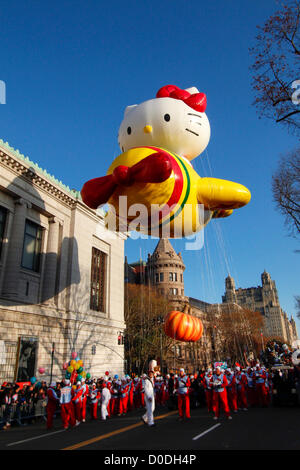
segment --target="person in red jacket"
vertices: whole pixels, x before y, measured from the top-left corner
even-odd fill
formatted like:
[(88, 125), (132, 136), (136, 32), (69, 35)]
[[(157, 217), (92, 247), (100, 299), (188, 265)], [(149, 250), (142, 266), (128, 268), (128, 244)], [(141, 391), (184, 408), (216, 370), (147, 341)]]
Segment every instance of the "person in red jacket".
[(237, 400), (238, 408), (243, 410), (246, 411), (248, 410), (248, 406), (246, 393), (247, 385), (247, 378), (244, 372), (241, 371), (239, 366), (237, 366), (236, 369), (235, 377), (237, 389)]
[(234, 373), (232, 372), (230, 368), (229, 368), (225, 370), (226, 377), (228, 382), (227, 388), (226, 386), (227, 391), (227, 395), (229, 407), (234, 413), (237, 413), (237, 398), (236, 381)]
[(116, 375), (113, 380), (111, 386), (110, 391), (111, 395), (110, 404), (110, 416), (117, 415), (119, 411), (120, 391), (121, 382), (118, 380), (118, 376)]
[(214, 414), (215, 414), (214, 419), (218, 420), (220, 413), (220, 406), (222, 406), (226, 415), (228, 419), (233, 419), (230, 415), (230, 411), (227, 398), (227, 394), (226, 387), (228, 386), (228, 382), (226, 377), (224, 373), (219, 366), (217, 367), (214, 374), (212, 376), (210, 382), (213, 390), (213, 394), (212, 403)]
[(127, 380), (129, 387), (129, 392), (128, 407), (128, 411), (133, 410), (134, 404), (134, 383), (133, 379), (127, 378)]
[(142, 384), (141, 380), (137, 377), (135, 377), (133, 381), (133, 388), (134, 406), (136, 409), (141, 408), (142, 404), (141, 403), (141, 396)]
[(87, 398), (89, 394), (89, 389), (84, 379), (81, 380), (82, 386), (82, 409), (81, 407), (82, 422), (85, 422), (86, 417), (87, 399)]
[(204, 388), (205, 392), (206, 402), (208, 412), (209, 412), (213, 411), (212, 404), (213, 390), (211, 384), (212, 373), (212, 369), (208, 369), (207, 373), (204, 376), (202, 381)]
[(58, 402), (59, 404), (59, 399), (55, 391), (56, 383), (54, 382), (53, 381), (47, 391), (47, 396), (48, 400), (47, 405), (46, 411), (47, 409), (47, 430), (52, 429), (53, 425), (53, 417), (57, 407)]
[(72, 392), (73, 398), (72, 396), (72, 401), (74, 405), (74, 409), (76, 420), (76, 425), (82, 421), (82, 397), (83, 391), (80, 380), (79, 382), (78, 380), (77, 385), (75, 391), (73, 388)]
[(121, 386), (120, 391), (121, 397), (120, 395), (119, 412), (119, 416), (124, 415), (126, 415), (127, 411), (129, 394), (129, 385), (125, 377), (123, 377)]
[(70, 380), (66, 379), (64, 381), (64, 385), (61, 390), (60, 402), (61, 406), (61, 416), (63, 424), (64, 429), (68, 429), (69, 428), (69, 424), (73, 427), (75, 426), (76, 422), (74, 413), (74, 409), (73, 405), (71, 401), (72, 397), (72, 389), (70, 385)]
[(256, 402), (264, 407), (267, 407), (268, 405), (267, 390), (265, 386), (266, 376), (265, 369), (261, 368), (259, 364), (257, 364), (254, 373), (255, 386), (256, 398)]
[(181, 367), (179, 375), (176, 380), (175, 385), (175, 390), (177, 393), (178, 402), (179, 420), (183, 420), (184, 414), (187, 419), (191, 419), (190, 412), (190, 400), (189, 393), (190, 381), (189, 377), (185, 374), (185, 370)]
[(92, 386), (92, 388), (89, 392), (90, 402), (90, 411), (91, 419), (93, 420), (97, 420), (97, 416), (98, 404), (100, 397), (100, 392), (97, 388), (95, 382)]

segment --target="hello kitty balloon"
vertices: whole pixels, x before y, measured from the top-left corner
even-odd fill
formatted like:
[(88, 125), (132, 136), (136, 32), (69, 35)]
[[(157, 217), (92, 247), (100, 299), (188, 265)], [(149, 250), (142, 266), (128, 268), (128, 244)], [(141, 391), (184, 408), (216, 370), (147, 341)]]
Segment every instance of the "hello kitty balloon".
[(210, 135), (210, 123), (205, 113), (206, 105), (206, 96), (195, 88), (183, 90), (173, 85), (167, 85), (160, 89), (155, 98), (137, 105), (129, 106), (125, 109), (124, 118), (119, 129), (118, 140), (122, 153), (113, 162), (109, 168), (106, 176), (93, 179), (84, 184), (81, 193), (83, 201), (93, 209), (108, 202), (110, 206), (107, 216), (107, 224), (115, 223), (113, 229), (118, 231), (137, 230), (150, 235), (164, 237), (181, 237), (191, 235), (205, 226), (211, 218), (226, 217), (235, 209), (242, 207), (250, 201), (251, 195), (247, 188), (239, 184), (214, 178), (202, 178), (195, 172), (190, 161), (203, 152), (209, 143)]

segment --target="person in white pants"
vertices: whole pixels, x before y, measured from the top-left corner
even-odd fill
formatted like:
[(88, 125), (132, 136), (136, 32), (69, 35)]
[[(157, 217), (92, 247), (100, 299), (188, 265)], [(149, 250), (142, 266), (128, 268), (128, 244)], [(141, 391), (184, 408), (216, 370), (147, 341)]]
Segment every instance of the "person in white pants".
[(151, 370), (149, 370), (148, 374), (143, 381), (144, 398), (145, 400), (146, 412), (142, 417), (143, 422), (149, 426), (155, 426), (153, 415), (155, 408), (154, 382), (154, 372)]
[(108, 388), (107, 387), (105, 381), (102, 385), (101, 400), (101, 416), (102, 420), (106, 420), (106, 418), (108, 415), (107, 407), (109, 403), (110, 397), (111, 399), (111, 394)]

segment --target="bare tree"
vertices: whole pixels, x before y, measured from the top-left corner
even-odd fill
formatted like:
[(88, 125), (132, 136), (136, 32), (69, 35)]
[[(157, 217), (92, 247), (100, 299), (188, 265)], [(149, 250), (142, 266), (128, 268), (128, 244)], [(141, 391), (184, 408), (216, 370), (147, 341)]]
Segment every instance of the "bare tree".
[(292, 0), (283, 4), (283, 7), (268, 19), (263, 26), (258, 26), (259, 33), (256, 38), (256, 43), (254, 47), (250, 49), (250, 53), (254, 58), (254, 62), (251, 67), (253, 73), (252, 86), (255, 93), (255, 99), (254, 103), (260, 116), (270, 118), (287, 126), (296, 133), (300, 133), (300, 104), (298, 99), (292, 99), (295, 95), (299, 96), (298, 91), (294, 89), (297, 85), (296, 81), (300, 79), (300, 0)]
[(172, 339), (165, 335), (163, 328), (163, 322), (169, 307), (167, 299), (157, 293), (156, 289), (143, 285), (127, 284), (125, 288), (125, 303), (124, 308), (126, 328), (125, 335), (125, 354), (128, 370), (137, 370), (140, 372), (146, 369), (149, 359), (159, 358), (163, 363), (172, 344)]
[(273, 196), (277, 206), (277, 208), (285, 217), (285, 222), (291, 235), (300, 235), (300, 148), (281, 158), (278, 168), (274, 174), (272, 180), (272, 184)]

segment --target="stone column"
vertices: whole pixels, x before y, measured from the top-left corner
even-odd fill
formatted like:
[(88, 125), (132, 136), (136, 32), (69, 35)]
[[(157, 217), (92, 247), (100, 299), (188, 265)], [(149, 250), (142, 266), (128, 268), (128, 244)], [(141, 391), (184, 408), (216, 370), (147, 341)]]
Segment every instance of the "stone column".
[(8, 298), (18, 298), (18, 292), (19, 270), (21, 266), (24, 238), (25, 224), (27, 209), (31, 208), (31, 204), (22, 197), (15, 202), (15, 210), (12, 223), (10, 239), (8, 245), (8, 252), (5, 267), (5, 275), (3, 285), (3, 293), (2, 295)]
[(59, 223), (58, 218), (54, 217), (49, 220), (49, 228), (47, 246), (46, 258), (44, 268), (44, 273), (42, 295), (42, 302), (46, 302), (53, 305), (55, 304), (55, 296), (57, 268), (58, 259), (59, 253), (58, 254), (59, 248), (58, 246), (59, 242)]

